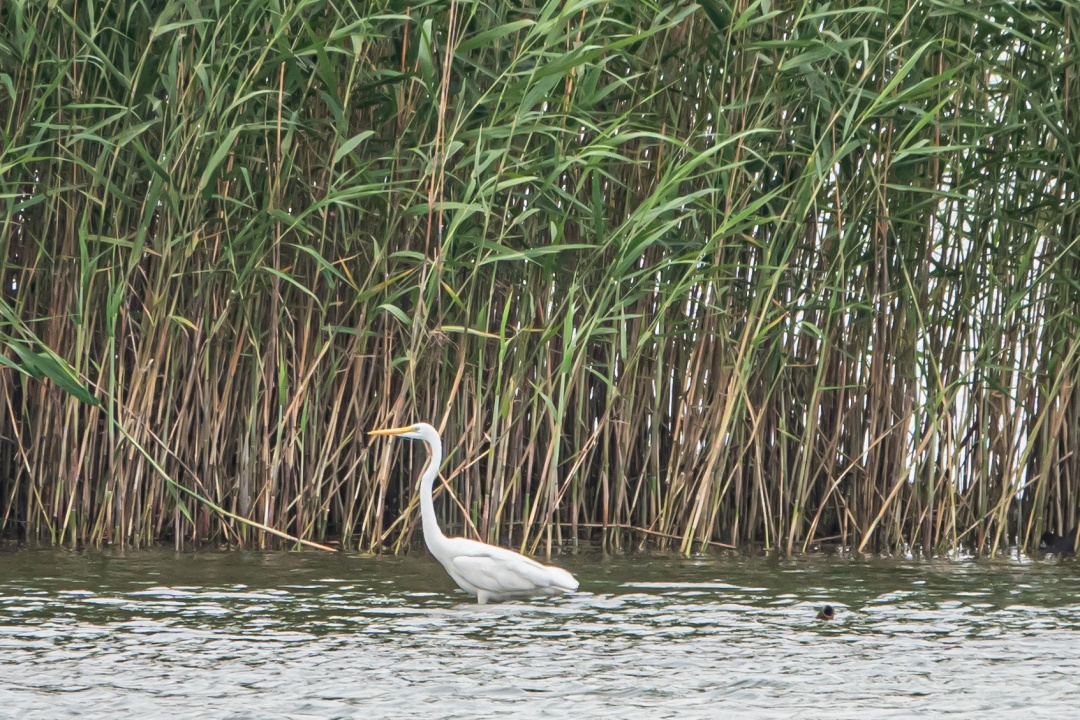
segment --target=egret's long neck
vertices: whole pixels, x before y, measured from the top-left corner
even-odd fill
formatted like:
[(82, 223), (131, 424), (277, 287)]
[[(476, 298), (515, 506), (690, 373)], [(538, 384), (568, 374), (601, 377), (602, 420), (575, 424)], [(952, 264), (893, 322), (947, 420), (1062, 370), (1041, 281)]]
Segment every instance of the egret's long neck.
[(433, 503), (433, 485), (441, 465), (442, 455), (441, 442), (436, 438), (434, 442), (428, 441), (429, 460), (421, 479), (420, 497), (422, 524), (425, 540), (430, 547), (445, 537), (438, 525)]

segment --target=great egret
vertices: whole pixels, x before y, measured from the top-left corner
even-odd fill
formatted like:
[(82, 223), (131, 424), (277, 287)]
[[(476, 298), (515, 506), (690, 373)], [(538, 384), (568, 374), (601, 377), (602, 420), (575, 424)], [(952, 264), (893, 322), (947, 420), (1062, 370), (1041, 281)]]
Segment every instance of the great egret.
[(424, 441), (429, 451), (429, 460), (420, 482), (420, 500), (424, 540), (430, 551), (462, 589), (476, 597), (479, 604), (540, 595), (555, 595), (575, 591), (580, 584), (570, 573), (560, 568), (544, 565), (511, 550), (460, 537), (447, 538), (439, 527), (433, 505), (432, 488), (442, 460), (442, 443), (437, 430), (428, 423), (418, 423), (413, 425), (369, 431), (369, 435), (382, 436), (394, 436)]

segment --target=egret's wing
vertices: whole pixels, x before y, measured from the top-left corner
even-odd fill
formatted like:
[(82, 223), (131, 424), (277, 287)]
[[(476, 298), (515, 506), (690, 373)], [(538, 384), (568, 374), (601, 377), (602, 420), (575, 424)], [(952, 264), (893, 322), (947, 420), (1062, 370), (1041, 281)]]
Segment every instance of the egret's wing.
[(577, 588), (577, 581), (565, 570), (546, 566), (506, 549), (482, 545), (475, 554), (455, 556), (452, 560), (453, 568), (460, 576), (475, 587), (496, 595), (518, 594), (544, 590), (569, 591)]
[(532, 559), (508, 549), (495, 546), (483, 545), (484, 549), (492, 558), (512, 558), (522, 564), (522, 573), (541, 582), (541, 586), (569, 592), (577, 589), (579, 585), (577, 580), (567, 571), (557, 567), (544, 565)]
[(535, 591), (539, 585), (526, 574), (530, 568), (522, 564), (485, 556), (462, 556), (453, 558), (454, 570), (471, 585), (494, 595), (518, 594)]

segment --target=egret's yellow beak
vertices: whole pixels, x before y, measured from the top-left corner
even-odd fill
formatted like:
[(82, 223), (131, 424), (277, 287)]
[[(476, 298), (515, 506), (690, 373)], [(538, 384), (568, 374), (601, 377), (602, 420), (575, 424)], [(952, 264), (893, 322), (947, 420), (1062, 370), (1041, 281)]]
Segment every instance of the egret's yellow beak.
[(401, 427), (381, 429), (377, 429), (369, 431), (368, 434), (374, 436), (393, 436), (415, 431), (415, 426), (404, 426)]

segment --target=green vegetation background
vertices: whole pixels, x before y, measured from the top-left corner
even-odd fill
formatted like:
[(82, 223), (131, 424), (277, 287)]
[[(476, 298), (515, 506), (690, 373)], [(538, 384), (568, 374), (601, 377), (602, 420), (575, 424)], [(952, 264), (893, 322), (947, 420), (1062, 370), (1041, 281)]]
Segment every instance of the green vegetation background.
[(440, 507), (456, 530), (535, 552), (572, 540), (601, 540), (609, 547), (654, 543), (690, 552), (710, 545), (770, 544), (792, 552), (828, 538), (858, 548), (999, 548), (1075, 522), (1080, 478), (1077, 341), (1080, 294), (1080, 97), (1077, 2), (808, 2), (786, 1), (349, 2), (345, 0), (112, 0), (100, 2), (6, 0), (0, 7), (0, 326), (0, 533), (25, 540), (80, 544), (216, 541), (268, 544), (274, 539), (238, 517), (311, 539), (368, 549), (408, 544), (417, 526), (413, 484), (421, 448), (364, 438), (365, 429), (426, 419), (442, 428), (449, 452)]

